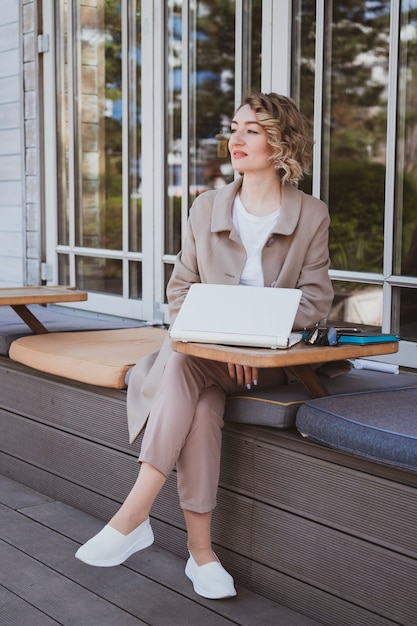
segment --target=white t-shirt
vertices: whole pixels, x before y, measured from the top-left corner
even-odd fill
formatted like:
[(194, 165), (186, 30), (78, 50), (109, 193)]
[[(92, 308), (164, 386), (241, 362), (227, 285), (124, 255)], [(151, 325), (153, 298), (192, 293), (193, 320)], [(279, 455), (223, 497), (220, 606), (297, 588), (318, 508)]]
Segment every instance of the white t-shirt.
[(247, 212), (242, 203), (239, 195), (236, 195), (233, 210), (233, 220), (234, 226), (239, 235), (247, 253), (247, 260), (242, 273), (240, 281), (240, 285), (259, 286), (264, 286), (264, 280), (262, 266), (262, 251), (266, 241), (272, 229), (279, 217), (280, 209), (264, 216), (256, 216)]

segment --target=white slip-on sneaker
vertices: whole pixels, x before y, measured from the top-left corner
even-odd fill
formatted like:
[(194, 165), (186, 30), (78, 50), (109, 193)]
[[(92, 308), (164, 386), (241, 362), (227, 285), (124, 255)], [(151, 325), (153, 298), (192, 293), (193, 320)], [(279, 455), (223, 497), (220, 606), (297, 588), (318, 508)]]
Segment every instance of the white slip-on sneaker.
[(107, 525), (96, 535), (79, 548), (76, 553), (75, 557), (87, 564), (99, 567), (110, 567), (119, 565), (136, 552), (144, 549), (152, 544), (154, 540), (153, 532), (148, 518), (129, 534), (125, 535), (108, 525)]
[(187, 576), (191, 581), (195, 592), (201, 596), (210, 599), (221, 599), (236, 596), (237, 594), (232, 576), (225, 570), (219, 561), (215, 562), (211, 562), (201, 566), (198, 566), (189, 552), (190, 555), (185, 568), (185, 572)]

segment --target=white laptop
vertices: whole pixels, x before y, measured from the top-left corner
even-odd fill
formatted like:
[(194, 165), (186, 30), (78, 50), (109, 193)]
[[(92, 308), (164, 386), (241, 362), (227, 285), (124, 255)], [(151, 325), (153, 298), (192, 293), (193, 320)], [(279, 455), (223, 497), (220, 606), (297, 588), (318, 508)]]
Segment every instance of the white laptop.
[(225, 344), (252, 347), (287, 348), (302, 340), (302, 334), (291, 332), (298, 308), (302, 292), (298, 289), (221, 285), (201, 283), (195, 283), (190, 288), (170, 331), (171, 340), (176, 341)]

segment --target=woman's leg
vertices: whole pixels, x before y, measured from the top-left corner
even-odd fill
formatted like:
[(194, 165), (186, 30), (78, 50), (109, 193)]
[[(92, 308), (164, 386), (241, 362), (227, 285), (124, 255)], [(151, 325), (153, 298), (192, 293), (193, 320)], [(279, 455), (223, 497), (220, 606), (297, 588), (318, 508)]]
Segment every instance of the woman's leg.
[[(167, 362), (162, 380), (149, 417), (141, 446), (140, 461), (148, 463), (157, 469), (167, 477), (182, 454), (187, 440), (190, 436), (196, 417), (204, 412), (198, 410), (199, 404), (204, 397), (211, 397), (210, 401), (204, 402), (204, 406), (210, 410), (210, 402), (216, 405), (212, 414), (220, 413), (221, 423), (224, 406), (224, 391), (236, 390), (235, 383), (229, 378), (226, 364), (195, 358), (174, 352)], [(202, 440), (202, 446), (206, 449), (206, 441)], [(218, 386), (220, 391), (215, 391)], [(211, 439), (207, 443), (211, 445)]]
[[(154, 501), (171, 471), (188, 437), (202, 390), (205, 398), (204, 387), (211, 372), (207, 362), (203, 362), (200, 368), (197, 360), (174, 354), (168, 361), (157, 397), (150, 415), (142, 444), (140, 460), (141, 465), (137, 479), (126, 499), (118, 511), (107, 525), (127, 536), (148, 517)], [(224, 404), (224, 394), (220, 389), (216, 392), (214, 387), (210, 387), (204, 404), (210, 412), (210, 403), (213, 403), (211, 414), (216, 417), (216, 429), (219, 433), (223, 424), (222, 415)], [(218, 465), (217, 459), (220, 453), (221, 434), (208, 435), (206, 442), (204, 433), (200, 431), (200, 441), (201, 455), (210, 456), (210, 449), (214, 446), (214, 466)], [(195, 440), (199, 429), (194, 429), (191, 439)], [(217, 486), (218, 472), (213, 477)], [(220, 369), (226, 377), (226, 371), (224, 367)], [(197, 483), (198, 492), (201, 485)], [(196, 412), (201, 415), (201, 411)]]
[(154, 540), (154, 536), (149, 520), (149, 513), (155, 499), (162, 487), (166, 479), (164, 475), (150, 465), (143, 464), (140, 469), (138, 477), (134, 485), (119, 511), (101, 531), (78, 549), (75, 557), (87, 564), (100, 567), (111, 567), (121, 564), (133, 554), (150, 546)]
[(220, 469), (220, 461), (224, 406), (226, 396), (224, 391), (218, 387), (212, 386), (202, 390), (197, 405), (193, 421), (187, 438), (177, 462), (177, 473), (178, 491), (186, 522), (188, 537), (188, 548), (198, 566), (217, 560), (211, 545), (211, 511), (215, 508)]
[(147, 519), (155, 499), (167, 479), (161, 472), (152, 466), (146, 463), (142, 463), (139, 472), (136, 482), (119, 510), (110, 521), (108, 525), (125, 535), (131, 532), (143, 522)]
[(217, 560), (212, 550), (211, 537), (211, 524), (212, 512), (202, 513), (197, 513), (185, 510), (183, 511), (187, 529), (188, 540), (187, 545), (188, 549), (198, 566)]
[(236, 596), (236, 591), (233, 578), (223, 567), (211, 548), (211, 512), (203, 513), (197, 513), (190, 511), (184, 510), (184, 514), (186, 522), (188, 534), (188, 546), (190, 555), (185, 568), (185, 572), (187, 576), (191, 581), (195, 592), (204, 597), (211, 599), (221, 599)]
[(215, 508), (219, 478), (223, 421), (223, 416), (226, 398), (225, 392), (217, 386), (212, 386), (204, 389), (201, 393), (196, 406), (193, 420), (176, 464), (177, 468), (177, 482), (181, 508), (185, 510), (197, 513), (207, 513)]

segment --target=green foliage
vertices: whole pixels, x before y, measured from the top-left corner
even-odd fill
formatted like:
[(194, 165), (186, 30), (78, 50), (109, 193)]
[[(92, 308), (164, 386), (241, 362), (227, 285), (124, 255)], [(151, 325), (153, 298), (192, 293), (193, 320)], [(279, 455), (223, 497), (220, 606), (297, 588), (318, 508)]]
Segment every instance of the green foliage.
[(385, 168), (380, 164), (347, 160), (337, 160), (332, 162), (330, 173), (329, 206), (332, 220), (330, 231), (330, 249), (333, 269), (343, 269), (363, 271), (381, 272), (383, 257), (384, 194)]
[[(385, 165), (368, 161), (340, 160), (332, 161), (330, 171), (329, 208), (331, 217), (330, 238), (330, 251), (333, 269), (342, 269), (353, 271), (374, 272), (378, 273), (382, 272), (384, 236), (385, 174)], [(413, 179), (407, 176), (404, 180), (404, 191), (402, 221), (403, 242), (402, 249), (408, 249), (412, 232), (416, 219), (417, 187)]]

